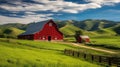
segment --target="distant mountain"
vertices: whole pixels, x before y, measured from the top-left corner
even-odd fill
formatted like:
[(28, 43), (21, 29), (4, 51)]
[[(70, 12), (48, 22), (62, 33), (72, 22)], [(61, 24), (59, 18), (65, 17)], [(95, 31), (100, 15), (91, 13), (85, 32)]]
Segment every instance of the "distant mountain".
[(76, 26), (82, 29), (90, 31), (100, 30), (102, 28), (108, 28), (116, 25), (120, 23), (118, 23), (113, 21), (103, 20), (95, 20), (87, 19), (89, 20), (79, 21), (73, 21), (75, 26)]

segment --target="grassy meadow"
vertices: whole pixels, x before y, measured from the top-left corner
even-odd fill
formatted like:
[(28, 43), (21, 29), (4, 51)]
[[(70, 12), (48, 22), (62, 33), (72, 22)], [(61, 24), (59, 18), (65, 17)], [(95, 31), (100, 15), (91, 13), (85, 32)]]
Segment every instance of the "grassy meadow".
[(99, 46), (107, 48), (113, 49), (117, 50), (115, 49), (120, 49), (120, 36), (110, 36), (112, 37), (108, 36), (110, 37), (102, 36), (101, 37), (97, 37), (91, 38), (91, 44), (93, 44), (93, 46)]
[(95, 64), (90, 63), (86, 61), (76, 58), (75, 58), (68, 56), (64, 55), (63, 51), (62, 50), (66, 49), (64, 48), (75, 49), (79, 49), (79, 48), (72, 46), (64, 44), (58, 43), (45, 42), (39, 41), (35, 41), (23, 40), (7, 39), (2, 39), (4, 38), (0, 39), (0, 67), (89, 67), (87, 66), (92, 67), (102, 67), (102, 66)]
[[(90, 46), (97, 47), (100, 48), (98, 47), (105, 49), (103, 48), (111, 49), (117, 51), (119, 51), (120, 49), (120, 36), (108, 36), (110, 35), (106, 36), (107, 35), (103, 36), (102, 35), (100, 36), (90, 36), (90, 40), (91, 42), (86, 44), (86, 46), (89, 45)], [(72, 42), (76, 42), (75, 38), (73, 37), (68, 37), (64, 39), (65, 41)]]

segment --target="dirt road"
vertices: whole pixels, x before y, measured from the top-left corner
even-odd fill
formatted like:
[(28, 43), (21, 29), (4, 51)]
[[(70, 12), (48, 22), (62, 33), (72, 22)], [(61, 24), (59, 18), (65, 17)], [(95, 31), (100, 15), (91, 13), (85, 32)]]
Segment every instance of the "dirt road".
[(102, 52), (104, 52), (112, 54), (119, 54), (117, 52), (110, 50), (99, 48), (97, 48), (85, 45), (82, 45), (78, 43), (74, 43), (66, 42), (60, 42), (64, 44), (68, 44), (71, 45), (69, 44), (76, 46), (83, 48), (94, 50)]
[(97, 48), (92, 47), (88, 46), (82, 45), (75, 43), (70, 43), (73, 45), (84, 48), (94, 50), (104, 52), (113, 54), (117, 54), (118, 53), (110, 50), (108, 50)]

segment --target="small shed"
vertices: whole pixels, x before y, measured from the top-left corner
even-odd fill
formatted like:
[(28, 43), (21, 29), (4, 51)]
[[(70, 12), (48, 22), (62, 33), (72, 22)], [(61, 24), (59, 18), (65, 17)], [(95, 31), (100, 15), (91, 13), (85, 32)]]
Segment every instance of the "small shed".
[(77, 42), (82, 43), (89, 43), (90, 41), (90, 40), (89, 36), (83, 35), (79, 35), (81, 36), (76, 37)]

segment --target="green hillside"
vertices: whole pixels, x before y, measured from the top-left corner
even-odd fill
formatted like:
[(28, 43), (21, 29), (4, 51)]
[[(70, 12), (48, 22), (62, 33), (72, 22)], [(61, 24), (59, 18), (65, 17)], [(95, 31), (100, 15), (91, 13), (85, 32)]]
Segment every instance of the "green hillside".
[(65, 44), (55, 43), (48, 42), (36, 41), (20, 40), (14, 40), (10, 39), (9, 41), (5, 39), (0, 39), (0, 67), (88, 67), (86, 66), (93, 67), (103, 67), (101, 66), (87, 62), (83, 60), (79, 59), (64, 55), (65, 54), (61, 51), (64, 50), (65, 48), (74, 49), (79, 49), (76, 47)]
[(64, 27), (60, 28), (60, 31), (66, 36), (70, 36), (75, 35), (76, 30), (77, 31), (81, 31), (81, 32), (83, 31), (79, 28), (75, 26), (71, 23), (67, 23)]
[(120, 25), (119, 24), (112, 27), (106, 28), (101, 28), (101, 29), (96, 31), (96, 33), (104, 35), (114, 35), (118, 34), (119, 36), (120, 32)]
[[(72, 34), (73, 35), (76, 33), (74, 32), (80, 30), (81, 31), (83, 35), (87, 35), (91, 37), (97, 36), (115, 36), (116, 34), (120, 34), (120, 30), (119, 32), (120, 26), (116, 25), (118, 26), (115, 26), (107, 28), (101, 28), (100, 26), (99, 30), (91, 31), (89, 31), (83, 30), (71, 24), (72, 25), (68, 24), (67, 25), (61, 28), (60, 30), (66, 35)], [(102, 24), (101, 23), (101, 25), (102, 25)], [(95, 36), (93, 36), (93, 35), (94, 35)]]
[(14, 38), (15, 38), (20, 34), (24, 32), (25, 31), (12, 27), (8, 27), (10, 28), (5, 28), (0, 30), (1, 34), (0, 32), (1, 37)]
[(77, 31), (81, 31), (79, 32), (83, 35), (93, 36), (94, 35), (95, 36), (96, 34), (96, 36), (100, 34), (93, 31), (89, 31), (83, 30), (73, 25), (73, 23), (67, 23), (64, 27), (60, 28), (60, 31), (66, 36), (71, 36), (75, 35), (76, 30)]
[(120, 24), (117, 25), (113, 27), (110, 28), (117, 33), (119, 36), (120, 34)]
[(15, 23), (7, 23), (9, 24), (0, 25), (0, 29), (8, 28), (12, 27), (17, 28), (23, 30), (25, 30), (29, 24), (25, 24)]
[(74, 25), (84, 30), (93, 31), (98, 30), (102, 28), (107, 28), (112, 27), (118, 24), (120, 23), (118, 23), (113, 21), (103, 20), (97, 20), (87, 19), (89, 20), (79, 21), (74, 21)]
[(4, 33), (3, 32), (1, 28), (0, 30), (0, 34)]
[(115, 31), (110, 28), (104, 28), (106, 29), (101, 29), (96, 31), (96, 33), (100, 34), (101, 35), (116, 35)]

